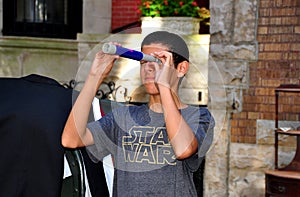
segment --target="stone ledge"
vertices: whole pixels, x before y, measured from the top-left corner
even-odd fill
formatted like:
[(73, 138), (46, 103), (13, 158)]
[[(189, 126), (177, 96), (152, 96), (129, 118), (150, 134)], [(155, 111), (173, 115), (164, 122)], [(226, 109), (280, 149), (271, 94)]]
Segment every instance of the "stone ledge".
[[(256, 141), (257, 144), (266, 145), (274, 145), (275, 141), (275, 136), (274, 132), (275, 128), (275, 121), (273, 120), (257, 120), (257, 124)], [(279, 145), (290, 147), (294, 147), (296, 145), (295, 136), (283, 135), (279, 135)], [(279, 121), (279, 127), (286, 127), (297, 128), (297, 125), (298, 127), (300, 123), (296, 121)]]
[(214, 58), (220, 60), (237, 60), (256, 61), (257, 59), (257, 50), (258, 52), (257, 46), (258, 48), (257, 43), (253, 44), (249, 43), (245, 43), (245, 44), (236, 45), (230, 44), (211, 44), (210, 47), (210, 55)]
[(10, 47), (23, 48), (40, 49), (44, 49), (48, 50), (49, 49), (60, 50), (64, 50), (77, 51), (77, 42), (76, 40), (58, 39), (40, 38), (28, 37), (20, 37), (6, 36), (4, 37), (0, 37), (0, 47)]

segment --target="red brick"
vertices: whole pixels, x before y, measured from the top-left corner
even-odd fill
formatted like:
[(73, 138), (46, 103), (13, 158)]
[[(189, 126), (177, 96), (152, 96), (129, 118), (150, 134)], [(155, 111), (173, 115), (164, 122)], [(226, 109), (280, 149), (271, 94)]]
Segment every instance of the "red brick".
[(237, 127), (238, 125), (238, 121), (236, 120), (231, 120), (231, 127)]
[(248, 112), (248, 119), (259, 119), (259, 117), (260, 113), (258, 112)]
[[(271, 120), (275, 120), (275, 113), (270, 113), (264, 112), (260, 114), (260, 119)], [(275, 106), (274, 107), (275, 109)]]
[(260, 6), (261, 10), (263, 8), (269, 8), (271, 3), (271, 1), (269, 0), (260, 0)]
[(289, 33), (293, 33), (294, 29), (293, 26), (270, 26), (269, 28), (268, 26), (268, 31), (269, 29), (268, 33), (273, 34), (278, 34)]
[(258, 42), (263, 43), (268, 42), (272, 42), (272, 43), (276, 42), (280, 42), (281, 40), (281, 35), (272, 35), (268, 34), (270, 35), (258, 35), (257, 38)]
[(256, 124), (256, 120), (255, 122), (255, 125), (254, 127), (247, 127), (246, 130), (246, 135), (249, 136), (256, 136), (256, 127), (255, 129)]
[(296, 13), (296, 9), (295, 7), (293, 8), (280, 8), (270, 9), (269, 16), (294, 16)]
[(269, 44), (264, 44), (264, 50), (265, 52), (270, 51), (270, 52), (275, 51), (289, 51), (290, 49), (290, 44), (288, 43), (282, 44), (284, 43), (271, 43)]
[(248, 136), (246, 137), (245, 138), (245, 143), (254, 144), (256, 143), (256, 137), (250, 136), (251, 137)]

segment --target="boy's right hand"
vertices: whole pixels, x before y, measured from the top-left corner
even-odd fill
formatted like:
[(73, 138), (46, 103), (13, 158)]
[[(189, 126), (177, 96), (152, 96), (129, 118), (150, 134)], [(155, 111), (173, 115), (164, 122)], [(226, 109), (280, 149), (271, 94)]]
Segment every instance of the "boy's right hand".
[(114, 63), (119, 57), (118, 55), (112, 55), (106, 54), (101, 51), (99, 51), (96, 55), (91, 67), (90, 74), (94, 76), (98, 76), (102, 78), (103, 79), (108, 75), (111, 70)]

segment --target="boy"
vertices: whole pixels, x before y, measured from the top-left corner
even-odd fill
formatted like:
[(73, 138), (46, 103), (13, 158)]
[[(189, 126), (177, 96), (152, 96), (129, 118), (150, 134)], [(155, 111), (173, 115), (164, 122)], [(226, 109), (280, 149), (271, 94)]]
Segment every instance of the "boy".
[[(62, 137), (62, 144), (66, 147), (72, 148), (86, 146), (90, 154), (96, 161), (109, 154), (113, 155), (115, 171), (113, 191), (113, 196), (197, 196), (196, 190), (193, 181), (192, 173), (197, 170), (204, 156), (203, 152), (207, 151), (212, 139), (208, 134), (213, 132), (214, 120), (209, 111), (205, 108), (195, 107), (182, 103), (178, 95), (178, 89), (183, 76), (188, 72), (189, 64), (189, 53), (187, 45), (182, 38), (175, 34), (164, 31), (157, 31), (146, 36), (142, 42), (141, 49), (143, 53), (155, 56), (161, 60), (163, 64), (141, 61), (140, 73), (141, 80), (149, 97), (148, 103), (140, 106), (127, 106), (116, 109), (99, 120), (87, 125), (87, 120), (93, 98), (100, 85), (111, 70), (114, 62), (119, 57), (115, 55), (108, 55), (98, 51), (83, 88), (73, 107), (65, 127)], [(201, 147), (204, 141), (205, 147)]]

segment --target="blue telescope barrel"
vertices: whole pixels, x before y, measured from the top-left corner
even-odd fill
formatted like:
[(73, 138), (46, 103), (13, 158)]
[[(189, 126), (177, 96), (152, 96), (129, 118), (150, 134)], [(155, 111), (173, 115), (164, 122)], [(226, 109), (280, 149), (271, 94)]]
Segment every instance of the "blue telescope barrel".
[(107, 54), (115, 54), (120, 56), (123, 57), (139, 61), (143, 61), (141, 60), (152, 62), (163, 63), (159, 59), (153, 56), (142, 53), (142, 52), (126, 48), (109, 43), (104, 43), (102, 47), (102, 51)]

